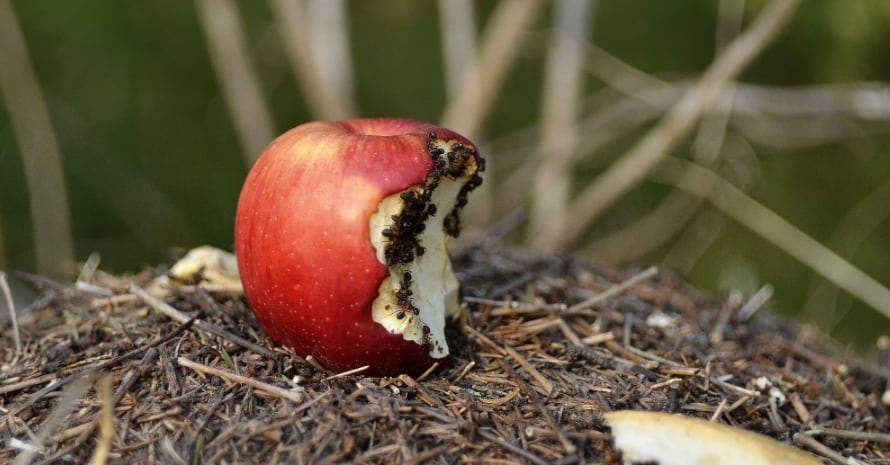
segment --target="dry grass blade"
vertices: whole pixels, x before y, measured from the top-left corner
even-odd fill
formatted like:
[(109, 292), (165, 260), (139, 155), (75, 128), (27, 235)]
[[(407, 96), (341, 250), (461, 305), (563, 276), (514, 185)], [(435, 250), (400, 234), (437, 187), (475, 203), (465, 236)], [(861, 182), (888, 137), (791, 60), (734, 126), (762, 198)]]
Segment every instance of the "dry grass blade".
[(0, 270), (0, 292), (3, 296), (5, 305), (8, 310), (13, 329), (13, 335), (17, 352), (22, 350), (22, 344), (18, 321), (18, 316), (13, 299), (11, 290), (8, 282), (6, 273)]
[(488, 114), (508, 71), (519, 51), (524, 30), (535, 18), (544, 3), (540, 0), (502, 0), (492, 15), (483, 33), (475, 63), (465, 67), (463, 81), (469, 85), (460, 84), (460, 92), (452, 98), (441, 119), (442, 126), (452, 129), (471, 139), (477, 136)]
[(63, 267), (74, 262), (73, 236), (71, 229), (66, 188), (61, 155), (45, 100), (41, 92), (11, 0), (0, 0), (0, 93), (3, 97), (21, 153), (30, 202), (37, 266), (40, 273), (58, 277), (62, 275)]
[(295, 403), (302, 403), (304, 396), (302, 393), (282, 388), (251, 378), (246, 377), (235, 373), (215, 368), (195, 362), (183, 357), (179, 357), (176, 362), (182, 366), (196, 371), (200, 373), (208, 374), (222, 378), (232, 382), (249, 386), (266, 393), (275, 396), (290, 400)]
[[(610, 263), (634, 263), (670, 241), (684, 228), (690, 229), (689, 223), (700, 210), (702, 199), (677, 191), (672, 191), (650, 212), (586, 248), (588, 253)], [(700, 164), (711, 167), (725, 153), (724, 146), (732, 112), (736, 86), (732, 84), (727, 86), (710, 110), (704, 113), (692, 146), (693, 158)], [(714, 227), (711, 234), (697, 234), (696, 230), (675, 243), (664, 259), (665, 264), (687, 271), (700, 255), (702, 250), (706, 250), (717, 237), (722, 228)], [(717, 58), (731, 39), (739, 33), (744, 12), (745, 1), (722, 0), (718, 9), (716, 44)], [(657, 87), (660, 82), (610, 56), (613, 66), (622, 69), (622, 74), (647, 83), (651, 87)], [(701, 220), (696, 218), (691, 227), (695, 227)], [(627, 85), (618, 83), (611, 80), (610, 85)]]
[(618, 284), (612, 286), (603, 292), (571, 306), (566, 309), (566, 313), (571, 313), (576, 312), (582, 309), (591, 307), (612, 298), (639, 283), (654, 276), (658, 273), (657, 267), (652, 266), (624, 281)]
[[(0, 404), (8, 411), (0, 424), (8, 430), (7, 448), (0, 447), (0, 463), (12, 463), (26, 452), (44, 463), (224, 463), (600, 463), (615, 454), (600, 413), (617, 409), (660, 410), (735, 424), (788, 442), (788, 427), (796, 431), (825, 431), (834, 451), (878, 463), (890, 422), (876, 390), (884, 391), (855, 359), (839, 358), (799, 328), (775, 321), (761, 311), (744, 321), (732, 315), (719, 340), (708, 339), (709, 330), (719, 325), (727, 304), (693, 294), (669, 273), (628, 289), (591, 308), (569, 314), (556, 310), (539, 310), (537, 314), (500, 312), (489, 303), (520, 297), (544, 306), (580, 302), (615, 283), (626, 282), (632, 275), (594, 266), (576, 257), (538, 256), (518, 250), (472, 247), (452, 257), (466, 295), (480, 299), (467, 305), (462, 330), (450, 334), (451, 362), (417, 377), (378, 378), (346, 373), (333, 377), (282, 348), (262, 354), (192, 327), (194, 319), (178, 324), (183, 315), (197, 315), (224, 334), (259, 340), (262, 332), (244, 301), (238, 296), (176, 293), (161, 303), (174, 308), (170, 317), (152, 310), (132, 291), (155, 279), (155, 272), (120, 279), (97, 271), (90, 283), (114, 292), (109, 299), (72, 286), (56, 289), (54, 297), (19, 321), (29, 340), (22, 352), (0, 351)], [(89, 390), (66, 415), (62, 428), (38, 443), (30, 439), (53, 423), (62, 395), (49, 396), (52, 392), (97, 372), (108, 373), (113, 395), (105, 388)], [(790, 404), (777, 402), (754, 380), (766, 380), (792, 400)], [(672, 327), (648, 326), (647, 316), (659, 312), (672, 315)], [(46, 372), (55, 372), (58, 382), (44, 387)], [(109, 413), (114, 412), (114, 435), (108, 441)]]
[(199, 319), (192, 318), (177, 310), (168, 304), (154, 297), (137, 285), (134, 284), (130, 286), (129, 290), (157, 311), (182, 324), (192, 322), (195, 327), (199, 329), (227, 340), (235, 344), (261, 354), (268, 356), (272, 356), (272, 352), (266, 348), (235, 335), (217, 326), (208, 323)]
[(100, 422), (100, 434), (97, 446), (90, 461), (90, 465), (105, 465), (108, 459), (109, 453), (111, 449), (115, 428), (115, 415), (114, 411), (115, 405), (112, 394), (112, 380), (111, 375), (105, 375), (100, 380), (99, 384), (100, 398), (102, 404)]
[(573, 220), (566, 225), (561, 236), (552, 244), (548, 244), (548, 248), (565, 249), (585, 230), (590, 223), (617, 200), (644, 179), (648, 174), (692, 128), (702, 113), (710, 108), (726, 87), (765, 47), (778, 33), (793, 14), (801, 0), (776, 0), (765, 8), (750, 27), (728, 46), (725, 52), (713, 62), (696, 85), (676, 103), (659, 123), (618, 161), (578, 195), (569, 210), (568, 217)]
[(353, 103), (336, 88), (337, 79), (332, 76), (334, 71), (325, 67), (319, 55), (323, 53), (325, 44), (314, 43), (311, 23), (307, 17), (305, 0), (269, 0), (284, 46), (285, 52), (292, 69), (300, 84), (310, 109), (317, 119), (335, 120), (349, 118), (356, 113)]
[(657, 175), (659, 179), (707, 200), (725, 215), (740, 223), (827, 279), (886, 316), (890, 319), (890, 290), (817, 241), (728, 182), (715, 173), (695, 164), (677, 159), (669, 159)]
[(66, 424), (66, 420), (69, 415), (74, 409), (77, 402), (87, 391), (95, 378), (95, 374), (91, 373), (79, 377), (65, 389), (62, 396), (44, 423), (41, 429), (31, 442), (31, 447), (24, 449), (22, 453), (16, 458), (14, 465), (26, 465), (30, 463), (33, 456), (37, 451), (42, 451), (46, 441), (53, 433), (57, 429), (61, 426)]
[(578, 136), (577, 131), (578, 104), (582, 89), (581, 63), (583, 59), (584, 44), (588, 39), (594, 4), (590, 0), (556, 1), (545, 75), (540, 122), (541, 133), (538, 151), (538, 168), (532, 190), (529, 227), (532, 245), (546, 247), (555, 242), (566, 220), (566, 208), (569, 203), (572, 180), (571, 160), (577, 149)]
[(442, 38), (442, 43), (447, 95), (453, 99), (461, 90), (461, 86), (475, 86), (475, 73), (465, 80), (465, 68), (474, 64), (476, 59), (475, 54), (476, 46), (475, 33), (476, 35), (474, 4), (473, 0), (438, 0), (439, 21)]
[(237, 6), (233, 0), (195, 0), (196, 9), (204, 31), (212, 63), (226, 103), (232, 116), (245, 161), (249, 167), (275, 135), (271, 114), (265, 99), (256, 70), (251, 61), (245, 32), (241, 24)]
[(348, 0), (308, 0), (307, 7), (312, 43), (318, 49), (315, 57), (319, 60), (318, 67), (324, 71), (324, 75), (330, 80), (334, 91), (342, 100), (347, 112), (351, 114), (356, 114), (354, 91), (352, 61), (349, 32)]
[[(880, 185), (867, 195), (841, 218), (831, 236), (827, 241), (827, 245), (843, 257), (852, 257), (870, 235), (874, 234), (879, 227), (887, 221), (890, 216), (890, 209), (886, 208), (890, 201), (890, 181), (886, 181)], [(814, 322), (819, 328), (833, 328), (843, 315), (834, 313), (837, 296), (836, 288), (828, 282), (819, 280), (818, 284), (814, 283), (800, 314), (800, 320)]]

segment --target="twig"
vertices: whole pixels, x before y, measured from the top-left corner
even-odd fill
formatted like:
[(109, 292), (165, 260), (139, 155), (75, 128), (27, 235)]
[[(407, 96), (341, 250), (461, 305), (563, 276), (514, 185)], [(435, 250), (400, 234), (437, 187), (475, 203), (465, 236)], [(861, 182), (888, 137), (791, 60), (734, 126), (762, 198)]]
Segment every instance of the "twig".
[(65, 420), (73, 410), (76, 404), (78, 399), (82, 397), (92, 383), (94, 376), (91, 372), (89, 375), (78, 377), (76, 382), (67, 388), (58, 403), (44, 423), (38, 434), (29, 444), (33, 447), (24, 448), (14, 463), (14, 465), (25, 465), (31, 463), (31, 459), (36, 452), (43, 450), (43, 444), (59, 426), (64, 424)]
[(527, 383), (519, 377), (515, 371), (503, 360), (499, 360), (500, 365), (526, 395), (529, 400), (543, 416), (548, 425), (557, 436), (565, 451), (569, 454), (573, 454), (577, 452), (576, 446), (569, 441), (558, 424), (535, 393)]
[[(613, 263), (632, 263), (649, 254), (669, 241), (684, 228), (688, 231), (679, 241), (675, 241), (664, 257), (664, 262), (681, 270), (688, 270), (717, 237), (722, 228), (695, 228), (703, 221), (711, 220), (721, 222), (710, 214), (695, 216), (700, 210), (704, 200), (679, 191), (672, 191), (650, 212), (637, 219), (631, 224), (597, 241), (589, 247), (593, 255)], [(736, 85), (727, 85), (711, 109), (703, 114), (703, 118), (691, 147), (695, 161), (708, 166), (714, 165), (724, 149), (726, 134), (732, 112)], [(719, 2), (716, 37), (716, 58), (724, 51), (726, 43), (741, 30), (745, 1), (723, 0)], [(639, 88), (670, 86), (613, 58), (612, 62), (618, 62), (625, 75), (643, 82), (637, 84)], [(610, 81), (610, 85), (625, 85), (621, 83)]]
[(367, 370), (371, 366), (365, 365), (360, 367), (348, 370), (338, 373), (329, 376), (323, 379), (323, 381), (328, 381), (345, 377), (361, 373)]
[(6, 273), (0, 270), (0, 290), (4, 296), (5, 304), (8, 310), (13, 329), (13, 334), (16, 350), (21, 353), (23, 347), (22, 344), (18, 322), (18, 315), (15, 307), (11, 290), (8, 282)]
[(270, 111), (266, 102), (255, 67), (252, 63), (248, 51), (247, 41), (240, 20), (237, 6), (233, 0), (195, 0), (196, 9), (204, 31), (212, 63), (226, 103), (234, 123), (244, 158), (249, 167), (265, 147), (272, 139), (275, 132)]
[(579, 98), (582, 89), (581, 68), (583, 45), (588, 38), (594, 4), (589, 0), (555, 2), (553, 20), (544, 79), (540, 123), (541, 136), (537, 151), (538, 169), (532, 187), (529, 233), (532, 245), (546, 248), (555, 241), (565, 223), (571, 188), (571, 161), (577, 149), (578, 136), (576, 123)]
[(652, 266), (624, 281), (618, 284), (612, 286), (603, 292), (596, 295), (577, 304), (570, 306), (565, 313), (572, 313), (577, 312), (583, 309), (591, 307), (611, 298), (625, 291), (631, 287), (657, 274), (657, 267)]
[(552, 382), (545, 377), (542, 374), (514, 349), (510, 346), (504, 345), (503, 347), (505, 352), (525, 370), (528, 374), (532, 376), (542, 388), (545, 395), (549, 396), (552, 394), (554, 387)]
[(177, 363), (182, 366), (201, 373), (213, 375), (235, 383), (246, 385), (271, 395), (292, 401), (299, 404), (303, 401), (303, 394), (266, 383), (253, 378), (249, 378), (232, 372), (219, 369), (198, 363), (190, 360), (184, 357), (177, 357)]
[(74, 250), (65, 180), (62, 159), (45, 99), (41, 92), (38, 80), (30, 60), (26, 44), (11, 1), (0, 1), (0, 89), (20, 150), (28, 192), (33, 229), (37, 269), (40, 273), (58, 277), (62, 275), (63, 267), (74, 262)]
[(822, 456), (841, 464), (852, 465), (860, 464), (861, 463), (852, 458), (848, 458), (826, 446), (810, 436), (803, 433), (797, 433), (793, 435), (793, 441), (813, 451)]
[(306, 17), (304, 0), (269, 0), (284, 46), (286, 56), (296, 77), (300, 83), (311, 112), (319, 119), (337, 120), (347, 118), (355, 114), (354, 106), (336, 87), (336, 79), (332, 77), (332, 70), (323, 67), (324, 64), (318, 56), (322, 52), (314, 45), (310, 23)]
[(316, 48), (315, 57), (318, 61), (317, 66), (331, 82), (332, 88), (340, 98), (350, 114), (356, 114), (355, 103), (352, 62), (349, 33), (350, 29), (350, 20), (348, 12), (348, 0), (308, 0), (307, 5), (308, 24), (311, 35), (311, 42)]
[[(501, 447), (509, 452), (518, 455), (532, 463), (540, 465), (548, 465), (550, 463), (519, 446), (499, 436), (484, 428), (478, 428), (475, 433), (492, 443)], [(453, 425), (458, 429), (467, 426), (466, 422), (457, 420), (437, 410), (430, 408), (420, 406), (414, 407), (416, 411), (427, 416), (433, 417), (449, 425)]]
[(534, 303), (509, 300), (500, 300), (474, 297), (470, 296), (466, 296), (462, 298), (464, 302), (495, 306), (496, 307), (510, 309), (512, 313), (524, 313), (523, 310), (530, 313), (550, 310), (557, 311), (564, 311), (567, 307), (565, 303), (556, 303), (552, 304), (544, 303)]
[(50, 373), (48, 374), (28, 379), (16, 383), (0, 386), (0, 395), (2, 395), (24, 389), (33, 385), (39, 384), (50, 381), (56, 378), (59, 375), (56, 373)]
[(100, 420), (100, 433), (97, 446), (94, 450), (93, 455), (90, 461), (90, 465), (105, 465), (110, 452), (114, 435), (114, 427), (115, 423), (114, 406), (111, 387), (112, 379), (112, 375), (105, 375), (100, 379), (99, 386), (100, 395), (102, 406)]
[(474, 4), (473, 0), (438, 0), (439, 21), (444, 65), (447, 95), (449, 100), (461, 92), (461, 86), (476, 86), (475, 73), (466, 79), (465, 72), (468, 66), (473, 66), (475, 62), (476, 39)]
[(813, 428), (803, 432), (802, 434), (824, 436), (832, 436), (840, 438), (862, 441), (890, 443), (890, 434), (865, 432), (858, 431), (844, 430), (832, 428), (814, 427)]
[(132, 284), (129, 289), (132, 293), (137, 295), (142, 300), (156, 310), (177, 322), (182, 323), (193, 321), (194, 327), (227, 340), (242, 347), (268, 357), (274, 357), (274, 353), (266, 348), (233, 334), (217, 326), (199, 319), (190, 317), (162, 301), (154, 297), (136, 284)]
[(452, 98), (441, 119), (441, 125), (457, 131), (472, 140), (478, 134), (483, 122), (487, 116), (510, 67), (514, 61), (520, 49), (524, 30), (535, 18), (543, 3), (541, 0), (502, 0), (492, 14), (484, 31), (475, 62), (466, 67), (459, 93)]
[[(885, 207), (890, 203), (890, 180), (887, 180), (866, 195), (837, 221), (837, 225), (826, 244), (843, 257), (853, 257), (860, 248), (875, 231), (889, 219), (890, 210)], [(827, 309), (836, 308), (837, 288), (830, 283), (814, 276), (815, 282), (812, 286), (802, 310), (799, 314), (801, 321), (812, 321), (816, 327), (823, 328), (829, 333), (843, 315)], [(833, 315), (833, 320), (826, 321)]]
[(28, 400), (19, 405), (4, 416), (0, 424), (7, 423), (16, 415), (25, 409), (33, 405), (48, 394), (82, 377), (110, 367), (122, 361), (136, 356), (142, 353), (150, 350), (166, 342), (179, 336), (192, 326), (193, 321), (191, 320), (174, 330), (169, 334), (154, 341), (146, 345), (132, 350), (119, 356), (113, 358), (87, 367), (39, 390), (30, 396)]
[(766, 284), (759, 289), (738, 311), (738, 318), (742, 321), (746, 321), (752, 317), (773, 295), (774, 289), (772, 285)]
[(677, 102), (659, 123), (625, 155), (578, 195), (567, 216), (573, 220), (566, 224), (563, 233), (552, 246), (557, 249), (564, 249), (582, 233), (593, 220), (647, 176), (670, 151), (691, 129), (703, 112), (708, 110), (729, 82), (743, 70), (778, 33), (794, 12), (801, 0), (777, 0), (765, 8), (751, 26), (728, 46), (726, 52), (713, 62), (696, 85)]
[(694, 163), (672, 158), (664, 162), (655, 179), (677, 186), (690, 193), (706, 199), (724, 214), (745, 226), (794, 258), (881, 313), (890, 319), (890, 291), (880, 283), (766, 207), (756, 201), (715, 173)]

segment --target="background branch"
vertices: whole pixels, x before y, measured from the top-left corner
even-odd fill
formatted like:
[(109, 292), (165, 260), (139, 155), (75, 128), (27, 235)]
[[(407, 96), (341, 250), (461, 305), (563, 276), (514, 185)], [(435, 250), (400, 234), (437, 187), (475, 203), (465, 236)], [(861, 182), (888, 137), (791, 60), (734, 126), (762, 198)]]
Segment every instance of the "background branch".
[(270, 111), (267, 106), (257, 73), (250, 57), (246, 36), (242, 27), (237, 7), (233, 0), (195, 0), (196, 9), (204, 31), (212, 63), (225, 101), (231, 115), (246, 164), (250, 166), (276, 134)]
[(74, 251), (67, 192), (60, 151), (48, 109), (30, 60), (25, 42), (10, 0), (0, 0), (0, 86), (0, 90), (7, 108), (21, 153), (30, 203), (37, 271), (48, 276), (61, 277), (66, 266), (74, 264)]
[(581, 234), (593, 220), (618, 199), (639, 183), (688, 132), (703, 112), (708, 109), (728, 83), (738, 75), (777, 34), (793, 14), (800, 0), (776, 0), (767, 6), (750, 27), (727, 47), (726, 51), (710, 66), (696, 86), (687, 93), (649, 133), (624, 156), (577, 196), (569, 211), (569, 216), (573, 221), (567, 224), (558, 240), (547, 246), (558, 249), (565, 249)]

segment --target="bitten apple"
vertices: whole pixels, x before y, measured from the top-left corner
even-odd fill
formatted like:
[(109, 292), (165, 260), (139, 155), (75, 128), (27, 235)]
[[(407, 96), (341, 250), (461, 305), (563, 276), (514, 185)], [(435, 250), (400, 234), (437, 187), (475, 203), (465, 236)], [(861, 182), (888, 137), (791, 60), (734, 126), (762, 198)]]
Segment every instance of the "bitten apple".
[(470, 141), (452, 131), (416, 121), (397, 119), (361, 119), (335, 122), (313, 122), (296, 127), (271, 142), (248, 174), (238, 203), (235, 228), (236, 255), (246, 297), (263, 329), (279, 344), (293, 348), (301, 356), (312, 356), (332, 371), (342, 371), (367, 365), (370, 376), (420, 372), (450, 354), (445, 335), (446, 322), (459, 314), (458, 286), (447, 251), (447, 236), (457, 236), (460, 230), (459, 211), (467, 203), (467, 194), (480, 184), (484, 161)]

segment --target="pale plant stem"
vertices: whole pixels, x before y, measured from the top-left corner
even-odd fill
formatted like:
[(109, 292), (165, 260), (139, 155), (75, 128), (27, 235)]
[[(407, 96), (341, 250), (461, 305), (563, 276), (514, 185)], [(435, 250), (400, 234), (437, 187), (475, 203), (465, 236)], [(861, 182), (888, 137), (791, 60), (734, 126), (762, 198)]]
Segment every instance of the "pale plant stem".
[(713, 62), (696, 85), (675, 105), (671, 108), (664, 118), (626, 154), (579, 194), (569, 210), (568, 217), (573, 220), (566, 224), (562, 235), (553, 244), (548, 244), (548, 248), (565, 249), (584, 232), (590, 223), (630, 190), (641, 182), (692, 128), (703, 112), (709, 109), (731, 81), (755, 58), (776, 35), (793, 14), (801, 0), (776, 0), (765, 8), (750, 27), (730, 44), (725, 52)]
[(311, 44), (316, 48), (315, 56), (318, 61), (318, 68), (323, 70), (330, 80), (334, 93), (341, 97), (345, 111), (350, 114), (355, 114), (354, 103), (355, 99), (352, 63), (346, 0), (308, 0), (307, 11), (312, 38)]
[(28, 189), (38, 272), (58, 278), (63, 276), (64, 267), (74, 262), (74, 250), (65, 178), (62, 159), (47, 105), (30, 60), (26, 44), (10, 0), (0, 0), (0, 89), (21, 152), (26, 184)]
[[(447, 101), (452, 101), (462, 91), (475, 94), (477, 90), (476, 73), (472, 70), (476, 63), (476, 21), (473, 0), (437, 0), (438, 14)], [(471, 225), (487, 225), (491, 223), (493, 205), (495, 197), (491, 182), (486, 182), (473, 193), (473, 201), (468, 204), (462, 213), (465, 223)], [(497, 162), (488, 157), (488, 173), (492, 173)], [(487, 153), (485, 147), (479, 146), (483, 153)]]
[[(6, 249), (6, 242), (4, 234), (3, 224), (0, 220), (0, 270), (7, 269), (8, 265), (7, 263), (8, 261)], [(0, 210), (0, 219), (2, 219), (2, 210)]]
[(115, 415), (115, 404), (112, 392), (112, 387), (113, 375), (108, 374), (99, 379), (98, 389), (102, 407), (101, 408), (99, 420), (100, 426), (100, 431), (98, 440), (90, 461), (90, 465), (102, 465), (106, 464), (111, 450), (114, 437)]
[(24, 449), (16, 458), (14, 465), (24, 465), (32, 463), (32, 458), (36, 452), (44, 450), (44, 445), (53, 433), (60, 427), (65, 425), (70, 414), (74, 409), (78, 401), (87, 391), (97, 375), (93, 373), (87, 373), (74, 380), (64, 391), (52, 411), (40, 427), (39, 433), (29, 442), (31, 447)]
[(462, 82), (475, 83), (475, 85), (461, 85), (458, 94), (451, 99), (443, 114), (441, 121), (442, 126), (455, 130), (472, 140), (478, 135), (507, 74), (517, 55), (521, 45), (524, 31), (536, 17), (543, 4), (542, 0), (502, 0), (490, 18), (483, 33), (475, 62), (465, 68)]
[[(637, 219), (631, 224), (597, 241), (588, 248), (600, 259), (605, 259), (611, 263), (633, 262), (663, 246), (682, 230), (688, 229), (689, 224), (700, 210), (702, 200), (681, 191), (675, 191), (670, 193), (651, 211)], [(694, 160), (701, 165), (710, 167), (719, 159), (723, 151), (733, 105), (735, 85), (731, 83), (719, 96), (713, 107), (703, 115), (691, 148)], [(744, 10), (745, 0), (721, 0), (719, 4), (715, 40), (716, 59), (731, 40), (740, 33)], [(665, 256), (665, 263), (672, 267), (674, 263), (683, 263), (686, 267), (695, 262), (690, 258), (701, 256), (701, 251), (706, 250), (717, 236), (699, 234), (697, 229), (692, 232), (698, 240), (691, 243), (683, 241), (681, 247), (672, 247)], [(637, 81), (647, 82), (641, 73), (625, 65), (624, 74), (635, 75)], [(688, 256), (679, 256), (680, 252), (692, 254)], [(718, 218), (711, 219), (715, 221), (722, 221)]]
[(269, 395), (280, 398), (289, 400), (297, 404), (302, 403), (304, 396), (301, 392), (283, 388), (263, 382), (257, 379), (240, 375), (231, 371), (216, 368), (196, 362), (184, 357), (178, 357), (177, 363), (182, 366), (203, 374), (207, 374), (219, 377), (231, 382), (240, 384), (252, 387)]
[(471, 73), (464, 79), (466, 69), (473, 66), (476, 61), (476, 40), (474, 4), (472, 0), (438, 0), (439, 18), (446, 83), (446, 89), (449, 100), (459, 94), (461, 86), (475, 87), (475, 73)]
[(537, 156), (539, 163), (532, 190), (530, 217), (530, 241), (533, 246), (546, 247), (554, 243), (566, 220), (566, 212), (570, 197), (571, 179), (571, 160), (577, 148), (577, 130), (578, 103), (582, 87), (581, 63), (583, 59), (583, 45), (588, 39), (594, 2), (590, 0), (560, 0), (555, 3), (553, 24), (545, 74), (540, 123), (541, 133)]
[[(828, 242), (842, 256), (849, 258), (853, 256), (870, 235), (889, 219), (890, 211), (885, 207), (890, 204), (890, 180), (879, 186), (861, 200), (840, 219)], [(800, 313), (802, 321), (817, 321), (820, 327), (829, 330), (833, 329), (843, 316), (845, 312), (838, 312), (837, 288), (830, 283), (814, 277), (810, 291)]]
[[(297, 78), (312, 114), (316, 119), (335, 120), (350, 118), (356, 114), (353, 102), (338, 89), (332, 70), (325, 68), (319, 55), (322, 51), (319, 44), (314, 43), (314, 36), (306, 11), (304, 0), (269, 0), (270, 5), (283, 41), (285, 53), (294, 74)], [(339, 32), (345, 35), (345, 30)]]
[(203, 28), (211, 60), (221, 89), (222, 95), (232, 118), (245, 162), (249, 167), (275, 135), (274, 124), (255, 68), (250, 57), (246, 35), (241, 23), (237, 6), (233, 0), (195, 0), (196, 9)]
[(684, 228), (683, 234), (671, 243), (670, 249), (664, 254), (662, 261), (667, 267), (682, 275), (687, 275), (705, 254), (708, 250), (724, 232), (726, 227), (726, 219), (717, 211), (709, 208), (699, 210), (697, 215)]
[(668, 158), (654, 175), (656, 180), (672, 185), (705, 199), (724, 214), (773, 244), (795, 259), (881, 313), (890, 319), (890, 291), (883, 285), (769, 209), (748, 196), (742, 191), (712, 171), (693, 163), (674, 158)]
[[(673, 191), (668, 198), (679, 197), (690, 205), (690, 216), (679, 218), (692, 238), (688, 239), (684, 236), (680, 241), (676, 241), (663, 257), (664, 263), (672, 267), (676, 265), (687, 273), (717, 239), (724, 229), (724, 218), (711, 212), (705, 212), (705, 218), (700, 220), (702, 213), (700, 207), (703, 199), (691, 199), (685, 194)], [(736, 94), (736, 85), (732, 82), (721, 94), (713, 107), (704, 114), (692, 147), (693, 160), (706, 167), (713, 167), (724, 154), (726, 143), (726, 138)], [(719, 0), (715, 36), (716, 59), (737, 36), (741, 32), (746, 0)], [(709, 224), (710, 228), (703, 228), (702, 224)]]
[(657, 108), (662, 108), (661, 101), (650, 101), (642, 90), (662, 89), (667, 91), (674, 92), (674, 85), (642, 71), (630, 65), (611, 54), (591, 43), (586, 43), (584, 50), (585, 58), (582, 63), (583, 69), (613, 89), (629, 97), (636, 98)]
[(13, 298), (11, 289), (8, 282), (6, 273), (4, 271), (0, 271), (0, 293), (3, 296), (5, 305), (9, 313), (12, 324), (13, 334), (16, 349), (19, 353), (23, 349), (18, 322), (18, 317)]

